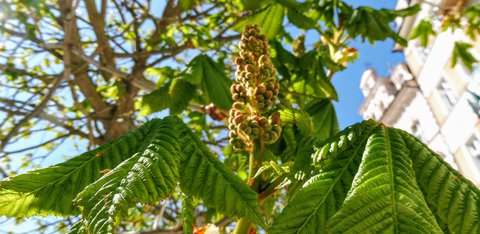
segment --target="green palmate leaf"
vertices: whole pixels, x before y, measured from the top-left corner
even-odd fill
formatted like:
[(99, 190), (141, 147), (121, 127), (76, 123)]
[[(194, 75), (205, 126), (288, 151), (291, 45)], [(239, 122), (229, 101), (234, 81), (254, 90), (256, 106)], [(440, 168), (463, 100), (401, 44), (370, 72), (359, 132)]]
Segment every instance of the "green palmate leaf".
[(422, 46), (425, 47), (428, 45), (429, 37), (436, 34), (430, 21), (426, 20), (422, 20), (413, 30), (410, 36), (410, 39), (413, 39), (418, 38)]
[(284, 7), (280, 4), (271, 4), (271, 5), (242, 21), (241, 20), (235, 29), (242, 31), (245, 24), (256, 24), (260, 26), (261, 33), (266, 35), (267, 39), (270, 40), (276, 37), (279, 32), (280, 31), (284, 16)]
[(473, 40), (476, 40), (478, 34), (479, 36), (480, 32), (480, 4), (474, 4), (470, 6), (463, 12), (463, 14), (466, 19), (468, 23), (466, 30), (465, 30), (467, 35)]
[(271, 58), (272, 62), (275, 66), (278, 71), (285, 79), (290, 80), (292, 71), (298, 68), (298, 60), (293, 54), (288, 51), (282, 46), (280, 42), (276, 41), (272, 41), (274, 42), (270, 43), (272, 49)]
[(176, 154), (180, 151), (176, 136), (176, 131), (172, 127), (176, 122), (175, 118), (170, 117), (162, 120), (156, 119), (151, 121), (155, 126), (154, 133), (149, 140), (150, 144), (141, 152), (136, 154), (123, 162), (99, 180), (88, 186), (77, 196), (76, 201), (82, 208), (83, 217), (86, 221), (87, 230), (91, 233), (113, 233), (115, 229), (120, 212), (126, 210), (132, 205), (138, 203), (150, 204), (154, 205), (171, 193), (175, 187), (179, 176), (179, 156)]
[(195, 206), (194, 206), (192, 198), (183, 193), (181, 194), (182, 212), (182, 222), (183, 230), (185, 234), (193, 234), (193, 229), (195, 225)]
[(410, 156), (418, 184), (423, 193), (430, 208), (438, 217), (439, 221), (445, 225), (451, 233), (478, 233), (480, 230), (480, 192), (476, 186), (466, 179), (458, 172), (447, 163), (437, 154), (432, 151), (425, 145), (404, 131), (397, 130), (403, 137), (407, 145), (410, 149)]
[(286, 108), (279, 111), (281, 120), (284, 125), (288, 125), (290, 124), (294, 125), (305, 135), (310, 135), (314, 126), (313, 127), (312, 121), (309, 115), (305, 112), (301, 110), (293, 108)]
[(204, 79), (203, 86), (203, 90), (208, 97), (210, 102), (215, 104), (218, 107), (225, 110), (230, 109), (233, 102), (230, 91), (230, 81), (225, 74), (222, 68), (217, 64), (209, 57), (205, 55), (200, 55), (202, 59), (203, 69), (203, 75)]
[(201, 90), (204, 95), (202, 95), (205, 104), (213, 103), (218, 107), (222, 109), (229, 109), (233, 102), (229, 89), (230, 81), (221, 67), (217, 64), (209, 57), (205, 55), (199, 55), (190, 62), (180, 76), (176, 78), (171, 83), (168, 83), (156, 90), (146, 95), (142, 99), (140, 116), (146, 116), (152, 113), (168, 108), (170, 108), (172, 114), (177, 114), (185, 110), (190, 102), (194, 99), (197, 94), (197, 89)]
[(297, 99), (302, 100), (306, 98), (322, 99), (325, 98), (337, 100), (338, 96), (335, 89), (327, 77), (320, 57), (316, 56), (316, 55), (313, 51), (304, 55), (299, 62), (301, 70), (291, 79), (293, 83), (289, 89), (297, 98)]
[(227, 170), (225, 166), (216, 158), (199, 138), (190, 131), (186, 125), (177, 130), (181, 138), (181, 156), (180, 186), (183, 192), (188, 195), (197, 197), (202, 199), (206, 205), (214, 208), (227, 215), (233, 215), (247, 218), (265, 228), (265, 224), (259, 212), (258, 195), (246, 184), (238, 177)]
[(332, 103), (330, 100), (323, 100), (317, 101), (312, 103), (307, 106), (306, 110), (312, 118), (313, 127), (314, 131), (313, 135), (320, 140), (324, 140), (336, 133), (339, 129), (337, 117), (336, 112)]
[(382, 41), (390, 37), (396, 42), (402, 45), (406, 45), (407, 41), (399, 36), (392, 29), (388, 24), (395, 19), (395, 15), (391, 11), (382, 9), (383, 10), (378, 10), (368, 7), (360, 7), (354, 10), (346, 26), (349, 35), (353, 38), (360, 36), (364, 39), (368, 39), (369, 43), (373, 43), (378, 40)]
[(302, 29), (311, 29), (316, 27), (316, 21), (311, 18), (305, 15), (301, 12), (294, 8), (288, 8), (288, 13), (287, 15), (290, 22), (296, 26)]
[(170, 84), (169, 84), (157, 89), (150, 93), (145, 95), (142, 97), (141, 108), (139, 115), (141, 117), (150, 115), (152, 113), (160, 111), (169, 108), (171, 105), (171, 98), (169, 94), (169, 88)]
[(402, 9), (395, 10), (385, 9), (380, 10), (384, 12), (389, 16), (390, 21), (396, 18), (397, 17), (405, 17), (417, 14), (421, 9), (420, 5), (418, 4)]
[(408, 156), (408, 149), (400, 134), (395, 130), (380, 126), (368, 137), (368, 141), (359, 170), (355, 177), (353, 185), (342, 206), (328, 222), (328, 232), (337, 233), (356, 233), (360, 232), (375, 233), (442, 233), (434, 216), (427, 205), (415, 179), (415, 175), (411, 166), (412, 162)]
[(182, 76), (182, 80), (184, 80), (191, 84), (201, 88), (206, 104), (211, 103), (222, 109), (229, 109), (232, 104), (231, 94), (229, 89), (230, 81), (224, 72), (222, 68), (206, 55), (199, 55), (192, 60), (187, 67), (187, 69)]
[(325, 143), (323, 147), (316, 152), (314, 158), (321, 166), (319, 173), (307, 182), (300, 191), (298, 191), (282, 212), (274, 221), (271, 231), (273, 233), (319, 233), (325, 230), (328, 219), (333, 216), (342, 204), (352, 183), (354, 177), (357, 171), (369, 135), (376, 126), (374, 122), (369, 121), (354, 125), (337, 134), (335, 137)]
[(188, 105), (191, 100), (195, 97), (196, 93), (196, 86), (180, 78), (176, 78), (178, 79), (174, 79), (169, 89), (170, 103), (170, 108), (171, 114), (177, 114), (183, 111)]
[(464, 66), (468, 68), (470, 71), (473, 70), (473, 65), (478, 61), (468, 50), (473, 47), (471, 44), (463, 42), (455, 42), (454, 48), (452, 54), (452, 67), (453, 67), (457, 64), (458, 60), (460, 60)]
[(114, 168), (123, 161), (138, 152), (143, 152), (154, 134), (155, 122), (151, 122), (125, 135), (110, 143), (88, 152), (84, 153), (65, 162), (49, 167), (32, 171), (0, 181), (0, 216), (5, 215), (11, 217), (27, 217), (37, 215), (45, 216), (48, 215), (58, 215), (65, 216), (79, 214), (78, 209), (73, 205), (72, 201), (76, 196), (80, 192), (88, 185), (96, 181), (108, 170)]
[(320, 19), (325, 22), (326, 25), (331, 26), (335, 24), (334, 20), (335, 12), (336, 9), (339, 3), (339, 1), (335, 0), (319, 0), (318, 3), (317, 11), (318, 11)]

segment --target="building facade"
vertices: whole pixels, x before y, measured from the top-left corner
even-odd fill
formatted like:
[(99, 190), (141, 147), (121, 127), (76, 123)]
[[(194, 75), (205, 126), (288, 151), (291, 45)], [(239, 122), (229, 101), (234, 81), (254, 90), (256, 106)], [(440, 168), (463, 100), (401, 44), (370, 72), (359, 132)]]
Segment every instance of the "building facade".
[[(454, 31), (449, 30), (437, 33), (435, 37), (430, 38), (429, 44), (423, 48), (418, 40), (410, 40), (407, 46), (395, 45), (394, 50), (404, 52), (406, 63), (397, 65), (391, 72), (390, 77), (379, 77), (372, 69), (365, 71), (361, 79), (360, 88), (365, 98), (364, 102), (360, 108), (360, 112), (365, 119), (373, 119), (387, 125), (406, 130), (420, 139), (432, 149), (442, 155), (446, 161), (480, 187), (480, 125), (479, 110), (475, 103), (480, 93), (480, 64), (475, 65), (473, 71), (468, 70), (460, 61), (452, 67), (451, 58), (455, 41), (469, 42), (475, 46), (470, 51), (480, 61), (480, 40), (472, 41), (464, 34), (463, 30), (459, 29)], [(464, 1), (452, 0), (397, 0), (397, 9), (420, 3), (423, 9), (416, 15), (396, 21), (399, 34), (407, 39), (415, 26), (423, 19), (428, 19), (437, 30), (441, 27), (442, 17), (442, 12), (451, 9), (457, 10), (472, 4), (479, 4), (479, 0)]]

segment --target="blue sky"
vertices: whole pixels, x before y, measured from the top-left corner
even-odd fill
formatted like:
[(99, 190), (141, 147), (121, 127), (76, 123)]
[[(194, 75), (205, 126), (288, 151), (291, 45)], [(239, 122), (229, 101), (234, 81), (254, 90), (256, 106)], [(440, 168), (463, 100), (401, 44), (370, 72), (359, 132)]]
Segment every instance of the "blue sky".
[[(360, 80), (362, 74), (366, 69), (371, 68), (376, 69), (377, 73), (382, 76), (386, 76), (390, 73), (389, 70), (399, 63), (404, 62), (404, 57), (402, 53), (398, 52), (392, 52), (394, 42), (390, 39), (383, 42), (378, 42), (372, 45), (367, 42), (363, 43), (361, 39), (357, 39), (348, 45), (357, 49), (360, 56), (354, 63), (348, 65), (347, 69), (336, 74), (333, 78), (333, 83), (339, 95), (339, 102), (335, 103), (337, 114), (339, 120), (340, 130), (364, 119), (358, 113), (359, 108), (363, 100), (363, 96), (359, 88)], [(396, 4), (396, 0), (372, 1), (374, 0), (347, 0), (348, 3), (355, 6), (368, 6), (376, 8), (383, 8), (394, 9)]]

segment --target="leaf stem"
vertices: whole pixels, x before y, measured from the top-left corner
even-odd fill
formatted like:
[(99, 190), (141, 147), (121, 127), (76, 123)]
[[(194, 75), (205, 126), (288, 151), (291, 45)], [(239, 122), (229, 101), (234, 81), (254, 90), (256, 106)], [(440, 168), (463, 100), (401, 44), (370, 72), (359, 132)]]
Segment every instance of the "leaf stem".
[[(247, 179), (247, 183), (248, 183), (250, 187), (254, 187), (256, 183), (254, 179), (252, 179), (255, 175), (257, 171), (257, 167), (262, 163), (260, 161), (263, 149), (263, 146), (261, 145), (254, 144), (249, 154), (249, 171)], [(245, 218), (240, 218), (237, 222), (236, 226), (233, 232), (233, 234), (247, 234), (249, 233), (249, 229), (251, 225), (251, 221)]]

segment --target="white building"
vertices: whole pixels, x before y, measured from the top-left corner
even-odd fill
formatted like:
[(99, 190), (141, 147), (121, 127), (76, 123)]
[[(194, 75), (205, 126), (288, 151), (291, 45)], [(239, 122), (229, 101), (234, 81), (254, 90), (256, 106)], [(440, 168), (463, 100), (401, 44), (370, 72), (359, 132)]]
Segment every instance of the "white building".
[[(417, 40), (410, 41), (407, 47), (403, 47), (397, 44), (394, 49), (404, 53), (406, 62), (395, 67), (389, 78), (377, 76), (374, 70), (366, 70), (362, 77), (360, 87), (366, 99), (359, 110), (365, 119), (373, 119), (388, 125), (408, 131), (420, 139), (468, 178), (480, 186), (480, 125), (479, 110), (474, 108), (469, 102), (472, 98), (472, 91), (480, 96), (480, 69), (477, 63), (473, 72), (464, 67), (460, 62), (455, 66), (451, 67), (451, 56), (455, 41), (465, 41), (474, 44), (475, 48), (470, 50), (476, 58), (480, 59), (480, 41), (470, 41), (460, 29), (453, 32), (451, 30), (440, 32), (429, 40), (429, 45), (424, 49)], [(425, 1), (419, 0), (397, 0), (397, 9), (420, 3), (423, 9), (415, 16), (397, 20), (398, 33), (404, 38), (408, 38), (413, 28), (424, 18), (430, 19), (432, 24), (439, 30), (442, 18), (441, 12), (447, 9), (453, 9), (470, 5), (480, 1), (434, 0)]]

